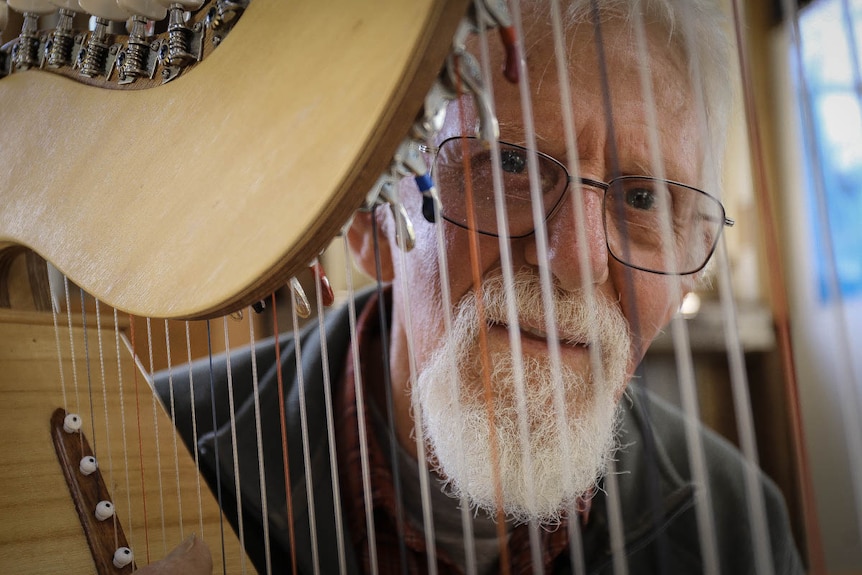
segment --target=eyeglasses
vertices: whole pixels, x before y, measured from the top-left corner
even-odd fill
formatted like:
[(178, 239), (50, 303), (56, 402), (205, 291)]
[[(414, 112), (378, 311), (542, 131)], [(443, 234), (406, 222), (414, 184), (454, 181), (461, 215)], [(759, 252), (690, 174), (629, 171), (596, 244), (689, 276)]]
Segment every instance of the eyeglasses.
[[(643, 176), (623, 176), (604, 182), (583, 178), (573, 178), (562, 163), (542, 152), (536, 152), (540, 192), (546, 222), (558, 211), (572, 182), (603, 190), (603, 223), (608, 251), (618, 261), (632, 268), (664, 275), (687, 275), (701, 270), (712, 255), (724, 226), (733, 226), (734, 220), (727, 218), (721, 201), (698, 189), (678, 182)], [(441, 201), (441, 216), (450, 223), (465, 229), (473, 229), (468, 223), (466, 194), (468, 165), (472, 190), (475, 232), (490, 236), (499, 236), (492, 176), (492, 152), (483, 141), (472, 137), (455, 137), (445, 140), (438, 148), (426, 150), (435, 154), (432, 173)], [(499, 141), (499, 157), (509, 238), (527, 238), (535, 232), (532, 210), (532, 197), (527, 166), (530, 151), (520, 146)]]

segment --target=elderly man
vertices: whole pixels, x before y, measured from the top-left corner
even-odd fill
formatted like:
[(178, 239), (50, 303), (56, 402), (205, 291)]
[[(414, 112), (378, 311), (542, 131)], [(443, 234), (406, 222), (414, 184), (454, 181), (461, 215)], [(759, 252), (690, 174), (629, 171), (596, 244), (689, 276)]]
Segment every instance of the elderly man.
[[(538, 566), (548, 572), (606, 572), (627, 563), (629, 573), (752, 573), (765, 564), (781, 574), (802, 572), (780, 495), (769, 481), (761, 477), (769, 539), (756, 546), (744, 486), (744, 465), (734, 448), (701, 429), (709, 498), (698, 499), (682, 416), (644, 391), (626, 386), (649, 345), (675, 314), (685, 293), (699, 281), (726, 219), (715, 194), (729, 104), (726, 42), (720, 17), (701, 0), (585, 1), (564, 9), (566, 76), (558, 75), (549, 9), (539, 2), (524, 9), (532, 127), (527, 127), (520, 87), (497, 78), (493, 86), (501, 140), (492, 147), (474, 137), (479, 114), (469, 96), (452, 103), (435, 147), (428, 150), (441, 200), (438, 218), (423, 218), (421, 195), (406, 179), (400, 193), (416, 231), (416, 249), (403, 253), (388, 209), (357, 215), (348, 239), (359, 267), (392, 287), (358, 298), (357, 358), (353, 357), (347, 311), (334, 312), (328, 320), (325, 341), (335, 414), (335, 454), (330, 454), (325, 417), (320, 333), (312, 328), (297, 342), (282, 340), (280, 366), (260, 371), (263, 406), (277, 406), (277, 368), (285, 379), (291, 505), (288, 517), (278, 414), (264, 415), (263, 432), (273, 563), (310, 573), (317, 562), (322, 572), (370, 572), (374, 556), (381, 572), (426, 572), (429, 540), (441, 572), (527, 572)], [(261, 516), (253, 409), (249, 403), (236, 414), (246, 545), (261, 566)], [(228, 426), (201, 437), (202, 466), (211, 483), (217, 480), (213, 450), (223, 452), (218, 476), (225, 486), (233, 486)], [(366, 515), (358, 429), (359, 415), (367, 421), (373, 514)], [(576, 148), (568, 148), (562, 106), (571, 106)], [(495, 205), (495, 172), (505, 191), (506, 217), (498, 217)], [(424, 519), (420, 478), (427, 473), (432, 523)], [(242, 389), (246, 364), (233, 355), (234, 384)], [(698, 522), (698, 504), (712, 510), (706, 536)], [(300, 385), (308, 408), (308, 430), (300, 427)], [(259, 364), (276, 361), (273, 347), (257, 351)], [(367, 393), (364, 412), (356, 412), (358, 382)], [(235, 507), (232, 487), (223, 489), (229, 515)], [(610, 460), (615, 461), (614, 489), (607, 483)], [(472, 509), (465, 537), (462, 504)], [(491, 52), (492, 64), (499, 68), (503, 50)], [(294, 354), (300, 349), (303, 368), (296, 374)], [(641, 78), (644, 66), (651, 82), (646, 92)], [(303, 461), (302, 433), (311, 445)], [(339, 488), (330, 488), (334, 464)], [(335, 551), (341, 533), (344, 558)], [(430, 470), (416, 464), (423, 454)], [(424, 532), (433, 523), (433, 539)]]

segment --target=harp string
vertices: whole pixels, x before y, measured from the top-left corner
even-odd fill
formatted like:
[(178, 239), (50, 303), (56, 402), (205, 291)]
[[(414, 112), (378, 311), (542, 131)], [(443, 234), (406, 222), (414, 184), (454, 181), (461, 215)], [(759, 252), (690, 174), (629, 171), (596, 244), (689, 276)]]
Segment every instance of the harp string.
[(386, 415), (388, 423), (389, 446), (390, 450), (389, 454), (395, 498), (395, 505), (396, 525), (401, 573), (406, 575), (408, 567), (406, 545), (404, 540), (405, 526), (403, 503), (403, 490), (400, 469), (398, 465), (397, 440), (395, 429), (395, 418), (391, 372), (389, 360), (390, 355), (389, 338), (389, 324), (386, 310), (384, 288), (382, 282), (382, 260), (376, 208), (371, 212), (372, 235), (376, 283), (376, 295), (378, 299), (378, 318), (380, 326), (381, 348), (382, 353), (381, 364), (383, 371), (383, 383), (386, 406)]
[(149, 526), (145, 482), (143, 447), (141, 424), (140, 403), (140, 397), (138, 381), (138, 372), (145, 372), (136, 353), (136, 334), (134, 317), (129, 314), (130, 326), (130, 347), (132, 355), (137, 365), (138, 369), (133, 370), (134, 391), (135, 405), (135, 418), (137, 427), (138, 439), (138, 449), (140, 470), (141, 499), (143, 510), (143, 526), (145, 545), (147, 564), (150, 560)]
[[(485, 407), (488, 419), (490, 460), (495, 501), (497, 510), (496, 519), (500, 556), (499, 564), (502, 573), (506, 575), (510, 572), (505, 517), (502, 504), (503, 500), (500, 477), (499, 448), (495, 431), (495, 412), (493, 404), (493, 390), (490, 378), (491, 369), (488, 351), (486, 314), (482, 297), (482, 275), (479, 245), (474, 204), (474, 191), (472, 185), (471, 168), (467, 151), (468, 140), (462, 140), (465, 181), (465, 203), (467, 207), (467, 214), (469, 258), (473, 294), (476, 301), (477, 315), (480, 319), (478, 333), (478, 342)], [(462, 133), (467, 134), (466, 117), (463, 107), (463, 99), (459, 99), (458, 104), (460, 109), (461, 129)]]
[(286, 511), (287, 515), (291, 565), (291, 573), (297, 573), (296, 556), (296, 542), (293, 507), (293, 498), (291, 486), (291, 476), (289, 466), (289, 455), (286, 426), (286, 412), (281, 357), (281, 346), (278, 340), (279, 334), (278, 322), (277, 299), (275, 293), (272, 293), (271, 300), (273, 329), (276, 339), (275, 351), (277, 387), (278, 391), (279, 420), (282, 454), (282, 462), (285, 484)]
[[(433, 517), (431, 509), (431, 505), (426, 458), (421, 406), (418, 401), (418, 394), (413, 391), (417, 389), (417, 371), (413, 336), (414, 332), (410, 310), (412, 310), (410, 290), (408, 286), (406, 273), (402, 273), (400, 279), (403, 303), (406, 312), (404, 315), (409, 373), (409, 385), (414, 425), (413, 430), (417, 454), (417, 460), (423, 527), (427, 552), (427, 562), (429, 575), (437, 575), (437, 564)], [(407, 271), (406, 249), (401, 245), (398, 254), (402, 269)], [(393, 462), (393, 466), (397, 466), (397, 462)]]
[[(105, 448), (108, 458), (108, 485), (114, 486), (114, 479), (113, 472), (114, 468), (113, 457), (113, 453), (111, 447), (111, 437), (107, 385), (101, 316), (99, 300), (95, 298), (96, 330), (98, 341), (98, 348), (100, 376), (104, 409), (105, 433)], [(117, 517), (115, 512), (111, 518), (114, 531), (114, 548), (119, 548), (119, 539), (117, 531)], [(116, 510), (115, 502), (114, 506)]]
[[(550, 4), (554, 54), (560, 92), (560, 110), (565, 143), (567, 170), (577, 182), (580, 177), (580, 167), (577, 140), (572, 107), (571, 80), (569, 72), (569, 63), (560, 9), (559, 0), (552, 0)], [(586, 220), (584, 201), (581, 190), (577, 189), (569, 193), (577, 238), (579, 255), (579, 269), (581, 280), (581, 288), (587, 307), (592, 310), (596, 306), (593, 288), (593, 274), (589, 264), (588, 243), (585, 224)], [(613, 546), (614, 571), (619, 575), (626, 573), (627, 567), (625, 562), (620, 560), (619, 548), (622, 541), (622, 518), (619, 512), (619, 499), (614, 476), (609, 487), (609, 498), (611, 514), (609, 524)], [(583, 575), (586, 571), (580, 522), (572, 505), (569, 526), (570, 563), (577, 574)], [(606, 385), (606, 376), (598, 347), (592, 344), (589, 348), (590, 367), (600, 385)], [(591, 341), (598, 341), (597, 328), (591, 323), (588, 336)], [(611, 462), (610, 475), (616, 473)]]
[(87, 335), (87, 321), (85, 299), (85, 294), (83, 290), (79, 288), (81, 304), (81, 315), (83, 336), (84, 352), (84, 360), (86, 371), (87, 389), (87, 393), (90, 415), (92, 435), (92, 446), (94, 453), (99, 453), (96, 443), (95, 412), (93, 402), (92, 377), (90, 365), (89, 342)]
[[(492, 181), (498, 230), (501, 267), (506, 295), (506, 313), (514, 376), (514, 382), (518, 419), (518, 432), (524, 469), (528, 477), (526, 484), (526, 497), (530, 504), (535, 504), (535, 467), (529, 447), (529, 425), (527, 420), (526, 397), (524, 375), (524, 361), (521, 343), (520, 321), (514, 296), (514, 281), (512, 251), (508, 223), (501, 168), (499, 142), (493, 139), (489, 144), (492, 161)], [(491, 69), (489, 44), (484, 30), (480, 30), (479, 36), (480, 56), (484, 84), (488, 93), (493, 115), (496, 116), (494, 89), (494, 76)], [(528, 524), (531, 561), (533, 572), (542, 572), (544, 568), (539, 531), (539, 527), (534, 520)], [(518, 76), (520, 82), (526, 82), (523, 52), (519, 53)], [(442, 251), (445, 246), (441, 242), (437, 247)], [(519, 12), (519, 6), (513, 6), (514, 12)], [(451, 306), (446, 309), (451, 314)], [(520, 38), (521, 31), (516, 31)]]
[(115, 348), (115, 352), (117, 364), (117, 374), (120, 420), (125, 483), (126, 503), (126, 511), (128, 518), (128, 539), (133, 550), (135, 547), (135, 534), (131, 500), (131, 481), (129, 469), (129, 454), (127, 438), (127, 431), (121, 357), (120, 348), (120, 337), (119, 318), (117, 310), (113, 308), (113, 317)]
[[(785, 13), (791, 14), (790, 23), (792, 56), (801, 104), (803, 139), (811, 167), (815, 204), (815, 213), (820, 229), (819, 239), (822, 247), (818, 254), (826, 271), (826, 281), (830, 299), (834, 303), (831, 307), (834, 320), (838, 325), (837, 342), (841, 349), (837, 355), (838, 388), (840, 396), (841, 419), (847, 447), (857, 527), (862, 533), (862, 425), (859, 420), (859, 414), (862, 409), (860, 401), (860, 391), (856, 384), (861, 380), (853, 362), (853, 351), (850, 341), (850, 327), (847, 322), (847, 314), (841, 287), (831, 229), (824, 168), (819, 147), (816, 143), (817, 139), (814, 121), (815, 114), (808, 84), (803, 67), (802, 38), (799, 28), (799, 11), (782, 2)], [(848, 42), (852, 48), (852, 58), (856, 92), (860, 94), (858, 56), (852, 31), (852, 22), (847, 22)], [(849, 8), (845, 6), (845, 13), (849, 18)], [(862, 95), (858, 99), (862, 106)]]
[(172, 426), (170, 436), (171, 434), (174, 462), (177, 497), (178, 522), (180, 534), (180, 540), (184, 540), (184, 529), (179, 458), (176, 429), (177, 429), (175, 398), (174, 394), (173, 367), (172, 365), (170, 332), (168, 320), (164, 320), (164, 325), (166, 357), (168, 375), (169, 397), (169, 409)]
[[(775, 332), (784, 378), (789, 423), (795, 459), (795, 470), (800, 486), (800, 504), (807, 546), (807, 558), (813, 573), (825, 573), (826, 569), (820, 530), (817, 521), (813, 487), (808, 457), (805, 445), (796, 371), (791, 341), (789, 318), (789, 307), (786, 288), (786, 276), (780, 254), (777, 227), (773, 215), (772, 196), (766, 174), (762, 142), (753, 88), (752, 75), (744, 33), (745, 26), (742, 0), (732, 0), (731, 5), (739, 68), (742, 82), (743, 100), (753, 176), (758, 201), (757, 205), (766, 257), (767, 277)], [(798, 57), (798, 22), (795, 8), (790, 1), (782, 0), (781, 7), (784, 14), (792, 15), (790, 20), (791, 46), (797, 46), (796, 53)], [(806, 106), (802, 106), (804, 123)], [(800, 78), (804, 77), (798, 68)]]
[[(218, 429), (216, 402), (216, 392), (213, 363), (212, 328), (210, 320), (206, 320), (207, 357), (209, 365), (210, 404), (211, 410), (212, 428), (214, 430)], [(221, 469), (218, 442), (214, 442), (214, 453), (216, 476), (216, 496), (219, 510), (224, 508), (222, 492)], [(223, 515), (219, 513), (219, 522), (220, 550), (222, 558), (223, 571), (224, 575), (227, 575), (227, 567), (225, 542), (224, 519)]]
[[(701, 489), (705, 488), (702, 453), (698, 433), (698, 413), (690, 366), (690, 352), (681, 351), (680, 346), (687, 346), (687, 335), (676, 321), (672, 320), (673, 341), (683, 408), (686, 414), (685, 431), (685, 441), (692, 463), (692, 475), (698, 486), (696, 496), (700, 502), (705, 499)], [(612, 98), (607, 68), (600, 12), (596, 0), (591, 0), (590, 7), (599, 71), (610, 162), (610, 172), (614, 178), (622, 175), (612, 103)], [(661, 570), (667, 570), (667, 545), (662, 531), (658, 529), (661, 518), (658, 484), (657, 453), (651, 434), (648, 430), (644, 436), (644, 454), (648, 463), (646, 471), (648, 487), (652, 496), (650, 502), (654, 526), (659, 531), (657, 560)], [(618, 516), (617, 526), (610, 526), (615, 567), (621, 568), (625, 565), (622, 517), (617, 478), (612, 474), (616, 465), (611, 465), (612, 472), (608, 474), (609, 500), (609, 514), (612, 519)], [(717, 571), (714, 537), (710, 536), (711, 525), (708, 516), (700, 507), (696, 507), (698, 535), (702, 551), (705, 555), (705, 569), (709, 574)], [(623, 269), (625, 290), (620, 295), (629, 308), (630, 330), (636, 334), (641, 333), (640, 307), (632, 287), (637, 281), (636, 272), (626, 265)], [(641, 364), (636, 369), (636, 375), (646, 390), (651, 386)], [(670, 295), (679, 295), (679, 284), (665, 278)], [(645, 404), (641, 410), (649, 430), (652, 421), (649, 406)], [(652, 142), (656, 140), (656, 129), (654, 124), (646, 129)], [(674, 245), (667, 242), (667, 226), (663, 225), (662, 236), (666, 245)], [(623, 226), (622, 233), (624, 240), (628, 233), (628, 226)], [(628, 256), (629, 244), (625, 240), (625, 252)], [(638, 57), (645, 56), (643, 50), (638, 49)], [(652, 152), (656, 154), (656, 147), (652, 145)], [(681, 297), (677, 297), (675, 301), (681, 301)]]
[(314, 497), (314, 486), (311, 471), (308, 425), (302, 357), (302, 346), (297, 311), (297, 301), (293, 290), (289, 290), (290, 292), (296, 367), (298, 396), (299, 400), (300, 416), (307, 501), (309, 513), (309, 521), (310, 543), (314, 575), (320, 575), (320, 566)]
[(265, 562), (267, 575), (272, 574), (272, 566), (269, 531), (268, 494), (266, 483), (261, 422), (261, 415), (259, 395), (257, 357), (255, 342), (255, 338), (253, 309), (248, 307), (247, 312), (249, 316), (249, 343), (251, 351), (252, 371), (253, 400), (255, 416), (254, 418), (257, 450), (259, 481), (259, 485), (261, 496), (261, 509)]
[(341, 573), (346, 573), (346, 560), (340, 492), (338, 478), (338, 470), (337, 453), (335, 437), (335, 425), (333, 413), (332, 386), (329, 365), (328, 345), (326, 339), (326, 331), (322, 293), (321, 279), (319, 274), (313, 274), (315, 279), (317, 311), (321, 350), (321, 359), (323, 374), (323, 385), (327, 426), (327, 437), (329, 448), (331, 478), (331, 485), (333, 498), (336, 539), (339, 568)]
[[(231, 444), (231, 453), (232, 457), (237, 515), (237, 526), (241, 548), (245, 548), (245, 535), (243, 517), (241, 483), (238, 456), (238, 447), (236, 429), (236, 416), (233, 379), (231, 364), (231, 350), (227, 316), (222, 318), (225, 349), (226, 370), (230, 420)], [(246, 572), (245, 553), (240, 556), (242, 574)]]
[(364, 387), (359, 354), (357, 327), (356, 305), (353, 297), (354, 291), (352, 258), (345, 233), (342, 240), (348, 308), (351, 350), (355, 383), (355, 388), (362, 481), (368, 543), (369, 565), (372, 575), (377, 575), (379, 571), (374, 520), (371, 478), (368, 453), (367, 430), (365, 416), (365, 408)]
[[(150, 397), (154, 434), (154, 445), (156, 453), (156, 467), (158, 482), (158, 489), (162, 547), (162, 556), (166, 555), (168, 551), (165, 520), (164, 489), (162, 475), (162, 464), (161, 447), (159, 437), (158, 417), (160, 408), (156, 394), (151, 389)], [(152, 329), (152, 323), (151, 318), (147, 317), (146, 320), (147, 342), (147, 350), (149, 362), (149, 368), (148, 373), (150, 382), (154, 381), (154, 376), (155, 372), (154, 363)]]
[[(193, 450), (193, 454), (195, 465), (195, 469), (200, 469), (200, 462), (198, 442), (198, 426), (196, 408), (194, 379), (192, 365), (193, 360), (191, 343), (190, 326), (188, 321), (183, 321), (184, 326), (189, 383), (190, 405), (190, 415), (192, 426)], [(200, 474), (195, 474), (195, 487), (197, 502), (199, 525), (198, 525), (200, 537), (205, 540), (203, 514), (203, 509)]]
[[(73, 381), (73, 386), (75, 398), (75, 412), (81, 414), (81, 407), (78, 382), (77, 369), (77, 364), (74, 341), (73, 330), (71, 302), (69, 283), (68, 278), (64, 276), (63, 278), (65, 294), (66, 311), (70, 346), (69, 346), (71, 361)], [(81, 438), (81, 445), (83, 445), (83, 438)]]
[[(757, 572), (767, 575), (775, 572), (770, 551), (767, 518), (762, 488), (758, 477), (759, 463), (745, 362), (738, 330), (737, 311), (732, 292), (729, 263), (726, 254), (725, 240), (722, 236), (715, 257), (719, 288), (719, 295), (724, 326), (725, 343), (729, 368), (731, 390), (741, 450), (746, 461), (744, 480)], [(693, 55), (690, 67), (697, 106), (699, 127), (705, 148), (703, 157), (708, 175), (706, 181), (720, 181), (714, 158), (718, 157), (718, 151), (713, 149), (713, 140), (710, 136), (706, 113), (707, 105), (702, 83), (695, 80), (702, 74), (702, 65), (694, 41), (694, 33), (690, 30), (685, 34), (688, 53)], [(649, 101), (654, 102), (650, 84), (644, 81), (644, 89)], [(657, 125), (655, 116), (648, 105), (651, 125)], [(664, 163), (659, 159), (654, 159), (655, 166), (662, 167)], [(651, 144), (656, 151), (660, 149), (656, 141)], [(642, 31), (642, 20), (637, 28)], [(692, 10), (686, 6), (683, 10)]]

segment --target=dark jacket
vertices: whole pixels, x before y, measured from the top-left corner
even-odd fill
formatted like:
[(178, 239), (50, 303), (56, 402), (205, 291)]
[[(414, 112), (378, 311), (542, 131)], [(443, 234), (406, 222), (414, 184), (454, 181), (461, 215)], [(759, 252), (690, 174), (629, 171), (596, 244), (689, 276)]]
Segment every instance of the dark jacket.
[[(693, 422), (690, 431), (703, 441), (709, 490), (698, 490), (690, 472), (685, 419), (679, 411), (633, 384), (623, 401), (624, 418), (616, 464), (628, 570), (631, 575), (651, 573), (704, 574), (696, 509), (700, 504), (714, 528), (720, 573), (735, 574), (757, 573), (746, 491), (746, 464), (737, 450), (717, 435)], [(246, 349), (230, 352), (242, 509), (237, 510), (226, 362), (224, 356), (198, 362), (192, 367), (201, 471), (214, 492), (220, 492), (223, 510), (235, 528), (242, 517), (247, 552), (259, 571), (265, 572), (260, 481), (251, 353)], [(285, 335), (279, 338), (285, 401), (290, 477), (299, 573), (312, 574), (311, 539), (308, 526), (307, 481), (312, 480), (321, 574), (339, 573), (335, 541), (334, 501), (332, 494), (321, 359), (322, 349), (316, 322), (302, 334), (300, 350), (307, 412), (310, 470), (306, 469), (303, 452), (294, 338)], [(259, 405), (273, 572), (289, 574), (291, 566), (274, 338), (255, 345), (259, 387)], [(790, 530), (784, 503), (776, 487), (756, 469), (751, 476), (763, 499), (774, 573), (781, 574), (804, 573)], [(601, 491), (594, 499), (587, 526), (583, 530), (584, 555), (588, 573), (613, 573), (608, 520), (608, 497)], [(166, 406), (172, 381), (179, 433), (191, 451), (193, 439), (190, 409), (189, 369), (177, 368), (156, 377), (156, 386)], [(332, 386), (340, 384), (349, 343), (348, 314), (345, 308), (333, 311), (326, 320), (326, 344)], [(345, 537), (349, 573), (359, 573), (349, 537)], [(555, 572), (574, 573), (564, 553)], [(361, 310), (369, 294), (359, 297), (356, 305)]]

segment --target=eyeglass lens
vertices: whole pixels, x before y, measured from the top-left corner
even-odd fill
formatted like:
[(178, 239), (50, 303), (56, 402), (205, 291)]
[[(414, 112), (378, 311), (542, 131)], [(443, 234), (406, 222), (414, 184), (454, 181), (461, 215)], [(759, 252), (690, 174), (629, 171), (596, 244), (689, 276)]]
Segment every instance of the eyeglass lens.
[[(604, 224), (608, 248), (616, 259), (629, 266), (659, 273), (685, 274), (700, 270), (712, 253), (724, 223), (724, 210), (719, 201), (700, 190), (672, 182), (645, 177), (626, 176), (610, 181), (604, 196)], [(471, 183), (476, 230), (483, 234), (498, 235), (493, 182), (492, 153), (481, 140), (473, 138), (452, 138), (441, 144), (434, 166), (434, 177), (440, 194), (443, 218), (468, 230), (467, 181)], [(500, 164), (509, 236), (515, 238), (528, 236), (534, 231), (527, 150), (515, 145), (499, 143)], [(545, 219), (554, 213), (569, 186), (569, 176), (564, 166), (549, 156), (537, 154), (539, 185)]]

